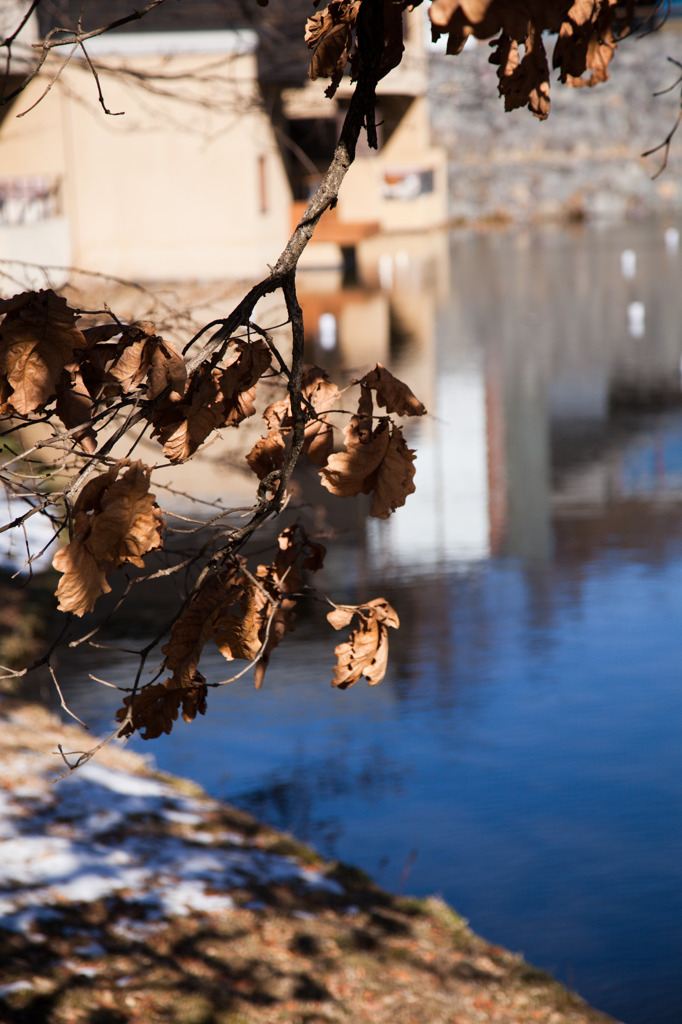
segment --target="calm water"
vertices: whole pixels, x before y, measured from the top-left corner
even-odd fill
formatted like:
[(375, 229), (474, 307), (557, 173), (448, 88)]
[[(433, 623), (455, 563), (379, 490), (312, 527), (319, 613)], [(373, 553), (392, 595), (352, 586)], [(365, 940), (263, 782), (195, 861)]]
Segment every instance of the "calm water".
[[(379, 359), (410, 380), (432, 414), (409, 434), (418, 454), (417, 492), (389, 523), (366, 523), (348, 504), (329, 512), (345, 529), (330, 551), (323, 585), (336, 601), (386, 595), (399, 612), (403, 627), (393, 638), (389, 675), (380, 687), (329, 688), (336, 636), (310, 613), (274, 657), (261, 693), (244, 681), (211, 694), (208, 716), (153, 744), (132, 741), (165, 769), (192, 777), (211, 791), (314, 843), (327, 855), (360, 864), (387, 888), (415, 894), (441, 893), (487, 938), (518, 951), (627, 1024), (678, 1024), (682, 1016), (682, 411), (678, 404), (682, 347), (682, 259), (668, 221), (663, 224), (436, 239), (418, 256), (399, 244), (364, 267), (368, 288), (353, 290), (343, 308), (329, 295), (337, 326), (336, 363)], [(114, 693), (86, 680), (86, 658), (78, 653), (60, 668), (73, 676), (68, 701), (97, 729), (109, 726)], [(319, 288), (309, 300), (310, 349), (321, 343), (315, 328), (327, 300)], [(130, 681), (126, 664), (109, 655), (93, 670), (113, 681)], [(201, 662), (208, 679), (224, 678), (226, 665), (219, 656)]]

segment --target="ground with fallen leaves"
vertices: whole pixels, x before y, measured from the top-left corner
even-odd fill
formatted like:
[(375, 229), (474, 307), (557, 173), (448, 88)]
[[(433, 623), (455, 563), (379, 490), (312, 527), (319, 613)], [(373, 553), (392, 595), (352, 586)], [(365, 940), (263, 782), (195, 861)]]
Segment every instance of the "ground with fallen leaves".
[(342, 864), (324, 862), (314, 851), (211, 798), (189, 782), (158, 774), (141, 757), (109, 745), (86, 768), (55, 784), (61, 763), (52, 753), (60, 742), (73, 751), (91, 745), (92, 738), (35, 706), (0, 697), (0, 1019), (7, 1024), (162, 1024), (328, 1024), (493, 1024), (608, 1024), (609, 1020), (517, 956), (474, 935), (460, 917), (440, 901), (397, 898), (379, 889), (361, 872)]

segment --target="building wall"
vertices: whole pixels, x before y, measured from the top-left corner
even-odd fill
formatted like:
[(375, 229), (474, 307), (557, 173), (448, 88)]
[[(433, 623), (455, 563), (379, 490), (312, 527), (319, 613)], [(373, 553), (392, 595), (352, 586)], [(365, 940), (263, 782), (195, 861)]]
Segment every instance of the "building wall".
[[(87, 66), (70, 64), (48, 95), (25, 118), (7, 117), (0, 128), (0, 183), (39, 175), (57, 182), (61, 210), (70, 224), (72, 265), (134, 280), (247, 278), (264, 274), (288, 239), (291, 193), (278, 153), (271, 122), (259, 104), (254, 53), (203, 52), (200, 56), (182, 52), (155, 56), (143, 52), (133, 56), (117, 55), (115, 64), (153, 76), (145, 87), (135, 76), (99, 72), (105, 105), (118, 116), (107, 116), (98, 103), (96, 84)], [(35, 81), (19, 101), (23, 110), (38, 98), (46, 83)]]
[(339, 204), (339, 219), (378, 221), (382, 230), (389, 232), (425, 229), (445, 224), (448, 216), (447, 163), (445, 150), (430, 143), (429, 116), (426, 99), (420, 96), (413, 98), (405, 115), (378, 154), (358, 157), (346, 176)]

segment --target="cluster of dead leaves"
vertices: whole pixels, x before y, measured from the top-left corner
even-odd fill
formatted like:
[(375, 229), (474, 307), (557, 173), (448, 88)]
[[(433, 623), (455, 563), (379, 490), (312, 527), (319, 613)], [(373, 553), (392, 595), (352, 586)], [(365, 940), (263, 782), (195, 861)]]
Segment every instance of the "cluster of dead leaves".
[(153, 325), (149, 321), (125, 326), (114, 322), (81, 330), (77, 325), (79, 314), (51, 290), (24, 293), (0, 302), (0, 314), (5, 314), (0, 329), (0, 414), (29, 417), (42, 412), (54, 402), (57, 416), (87, 453), (96, 451), (96, 431), (92, 420), (100, 407), (140, 389), (146, 398), (152, 400), (167, 392), (178, 397), (184, 392), (186, 375), (183, 359), (170, 344), (155, 334)]
[(154, 435), (158, 435), (165, 454), (171, 462), (180, 463), (193, 455), (213, 431), (222, 427), (236, 427), (246, 418), (255, 414), (254, 400), (257, 382), (271, 366), (271, 354), (267, 345), (259, 339), (253, 342), (235, 341), (231, 343), (234, 353), (233, 361), (223, 368), (198, 367), (188, 378), (183, 392), (179, 395), (171, 393), (159, 404), (153, 415)]
[[(404, 503), (408, 495), (414, 491), (414, 451), (408, 448), (401, 431), (390, 416), (422, 416), (427, 411), (406, 384), (395, 377), (380, 364), (352, 384), (361, 386), (357, 411), (344, 430), (344, 451), (334, 452), (334, 437), (330, 414), (341, 396), (339, 390), (319, 367), (306, 367), (302, 389), (305, 424), (303, 452), (314, 465), (318, 466), (322, 485), (332, 494), (343, 497), (355, 496), (361, 493), (372, 495), (370, 515), (384, 519)], [(247, 456), (247, 462), (261, 480), (284, 465), (287, 438), (294, 428), (290, 398), (267, 406), (263, 415), (270, 432), (259, 440)], [(374, 411), (372, 394), (386, 414), (377, 415)]]
[(151, 470), (140, 461), (132, 463), (125, 458), (85, 484), (74, 505), (72, 516), (72, 538), (69, 544), (57, 552), (52, 565), (62, 574), (57, 591), (60, 609), (81, 616), (92, 610), (98, 597), (111, 590), (106, 577), (126, 562), (142, 567), (145, 554), (162, 546), (163, 517), (149, 489)]
[(155, 325), (148, 321), (124, 325), (117, 322), (81, 329), (77, 325), (79, 313), (68, 306), (67, 301), (50, 290), (24, 293), (0, 302), (0, 314), (5, 314), (0, 329), (0, 414), (30, 417), (41, 413), (54, 402), (55, 413), (88, 455), (95, 452), (97, 445), (95, 417), (99, 409), (133, 394), (153, 404), (150, 412), (154, 430), (170, 462), (181, 462), (189, 458), (215, 429), (237, 425), (255, 412), (254, 399), (257, 381), (271, 366), (271, 354), (265, 342), (230, 341), (231, 362), (221, 368), (200, 367), (188, 377), (182, 355), (167, 341), (155, 333)]
[[(240, 660), (255, 663), (254, 678), (256, 689), (261, 687), (271, 654), (288, 632), (294, 629), (297, 603), (304, 593), (304, 572), (317, 572), (324, 564), (325, 548), (309, 538), (299, 523), (287, 528), (279, 535), (277, 552), (271, 564), (258, 566), (255, 574), (250, 573), (242, 559), (201, 579), (189, 603), (172, 627), (170, 639), (164, 647), (164, 669), (171, 674), (164, 682), (151, 684), (125, 699), (117, 714), (122, 738), (140, 730), (143, 739), (152, 739), (170, 731), (180, 712), (187, 723), (206, 711), (207, 683), (198, 666), (205, 644), (213, 643), (227, 661)], [(385, 599), (377, 599), (360, 606), (337, 606), (327, 617), (335, 629), (345, 628), (358, 615), (359, 623), (346, 642), (336, 647), (337, 663), (331, 685), (344, 689), (365, 675), (371, 686), (379, 683), (386, 672), (388, 650), (387, 627), (399, 627), (398, 616)]]
[[(52, 291), (28, 292), (0, 303), (0, 414), (31, 419), (52, 410), (88, 454), (97, 451), (97, 412), (130, 395), (147, 406), (147, 416), (168, 460), (179, 463), (192, 456), (216, 428), (238, 425), (253, 412), (257, 382), (271, 367), (271, 351), (265, 342), (229, 339), (219, 365), (201, 365), (188, 376), (182, 356), (147, 321), (126, 325), (116, 322), (80, 329), (78, 312)], [(321, 569), (325, 550), (297, 524), (282, 531), (274, 559), (250, 572), (243, 558), (202, 575), (163, 648), (166, 678), (126, 698), (118, 714), (121, 736), (140, 730), (146, 740), (170, 731), (180, 712), (187, 722), (206, 710), (207, 685), (198, 665), (205, 645), (212, 642), (229, 662), (238, 658), (255, 664), (255, 685), (260, 688), (273, 650), (294, 627), (297, 603), (305, 591), (305, 573)], [(248, 464), (261, 481), (282, 470), (297, 421), (303, 426), (302, 452), (318, 470), (323, 486), (336, 496), (372, 495), (371, 515), (386, 519), (414, 490), (414, 456), (392, 416), (423, 416), (426, 410), (407, 386), (380, 365), (351, 384), (360, 388), (357, 410), (344, 430), (345, 448), (335, 452), (333, 421), (342, 394), (319, 367), (305, 368), (299, 406), (294, 415), (290, 397), (270, 404), (263, 414), (269, 431), (247, 455)], [(126, 563), (141, 567), (146, 554), (162, 547), (163, 517), (150, 490), (150, 467), (124, 458), (92, 478), (82, 487), (71, 512), (71, 541), (54, 556), (53, 566), (61, 575), (57, 591), (60, 610), (82, 616), (92, 611), (99, 597), (111, 590), (107, 577)], [(337, 646), (333, 685), (345, 689), (364, 675), (372, 686), (384, 677), (388, 648), (387, 629), (398, 625), (397, 615), (384, 599), (362, 605), (335, 607), (327, 619), (338, 630), (358, 620), (347, 641)]]
[(552, 66), (559, 71), (560, 80), (574, 86), (595, 85), (608, 79), (608, 66), (616, 47), (615, 24), (623, 15), (617, 0), (577, 0), (573, 3), (556, 0), (433, 0), (430, 10), (434, 38), (448, 34), (447, 53), (460, 53), (469, 35), (484, 40), (496, 36), (490, 61), (498, 66), (499, 92), (504, 98), (506, 111), (526, 106), (540, 119), (547, 118), (550, 108), (549, 87), (549, 66), (542, 33), (559, 34), (553, 52)]
[[(444, 34), (448, 36), (447, 53), (458, 54), (471, 34), (480, 39), (494, 39), (490, 61), (498, 66), (499, 91), (507, 111), (526, 106), (541, 119), (547, 118), (550, 109), (549, 86), (549, 65), (542, 33), (558, 33), (552, 62), (562, 81), (574, 86), (593, 85), (608, 79), (608, 66), (616, 46), (615, 25), (621, 32), (633, 6), (615, 0), (494, 0), (432, 0), (429, 11), (434, 41)], [(357, 77), (358, 48), (356, 30), (361, 3), (357, 0), (332, 0), (331, 4), (307, 20), (305, 38), (313, 53), (309, 73), (311, 78), (325, 77), (332, 79), (326, 93), (333, 96), (349, 61), (352, 81)], [(384, 36), (379, 78), (399, 64), (403, 53), (402, 16), (407, 4), (383, 0)], [(417, 7), (422, 0), (416, 0), (410, 6)]]
[(116, 717), (122, 724), (120, 735), (128, 735), (137, 730), (145, 730), (142, 738), (149, 739), (170, 732), (181, 705), (184, 721), (190, 721), (199, 713), (205, 713), (207, 688), (206, 681), (198, 666), (205, 644), (212, 642), (228, 662), (237, 659), (255, 663), (255, 685), (260, 689), (271, 654), (286, 634), (294, 628), (296, 602), (304, 584), (303, 572), (321, 569), (326, 549), (308, 537), (301, 526), (287, 527), (279, 536), (277, 553), (271, 565), (258, 565), (255, 575), (248, 571), (245, 562), (239, 559), (226, 568), (207, 574), (198, 584), (186, 608), (173, 624), (170, 639), (163, 648), (165, 670), (171, 674), (163, 683), (148, 686), (135, 696), (126, 698)]
[[(359, 42), (357, 36), (357, 23), (361, 5), (360, 0), (331, 0), (328, 6), (308, 19), (305, 30), (305, 41), (313, 52), (308, 75), (313, 81), (320, 77), (332, 79), (326, 90), (327, 96), (332, 97), (339, 85), (347, 63), (350, 63), (352, 81), (357, 80), (359, 63)], [(383, 38), (377, 77), (381, 78), (400, 63), (404, 51), (403, 34), (403, 12), (408, 6), (408, 0), (383, 0)], [(315, 0), (316, 7), (320, 0)]]

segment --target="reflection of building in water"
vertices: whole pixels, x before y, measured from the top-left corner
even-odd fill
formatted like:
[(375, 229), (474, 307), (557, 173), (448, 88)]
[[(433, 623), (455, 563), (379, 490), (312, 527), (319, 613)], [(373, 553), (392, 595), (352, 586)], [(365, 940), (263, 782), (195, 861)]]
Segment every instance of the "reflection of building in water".
[[(555, 557), (560, 538), (554, 524), (558, 507), (602, 507), (604, 521), (619, 521), (621, 504), (637, 494), (633, 480), (661, 500), (678, 492), (674, 444), (657, 442), (646, 419), (637, 418), (634, 433), (622, 411), (665, 407), (681, 401), (679, 369), (682, 346), (679, 335), (679, 253), (669, 242), (670, 225), (586, 230), (582, 232), (514, 232), (454, 239), (450, 256), (450, 290), (442, 290), (434, 329), (433, 396), (427, 403), (433, 418), (410, 426), (408, 443), (418, 449), (416, 491), (388, 522), (369, 526), (371, 556), (388, 571), (429, 571), (440, 562), (477, 562), (495, 553), (543, 564)], [(647, 306), (644, 337), (629, 331), (628, 308), (634, 298)], [(634, 277), (621, 274), (621, 253), (627, 244), (639, 253)], [(394, 302), (404, 301), (403, 291), (394, 289)]]

